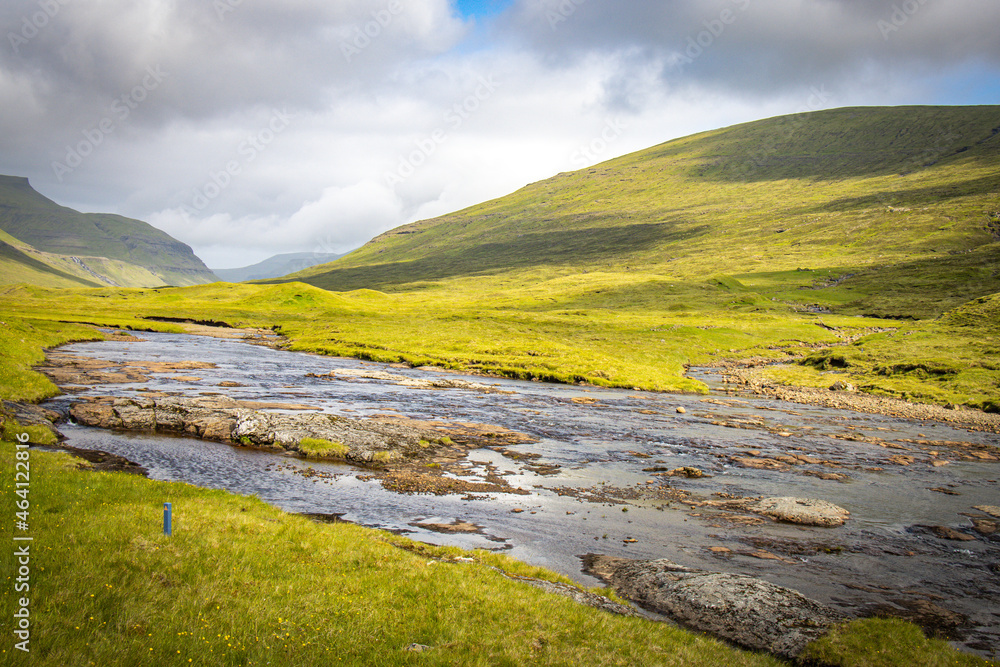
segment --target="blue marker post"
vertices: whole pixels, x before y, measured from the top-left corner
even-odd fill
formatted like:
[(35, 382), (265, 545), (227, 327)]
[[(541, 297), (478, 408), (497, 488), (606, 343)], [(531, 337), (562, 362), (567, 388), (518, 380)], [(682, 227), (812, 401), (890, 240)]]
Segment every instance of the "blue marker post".
[(164, 535), (168, 536), (172, 536), (172, 505), (169, 501), (164, 504), (163, 529)]

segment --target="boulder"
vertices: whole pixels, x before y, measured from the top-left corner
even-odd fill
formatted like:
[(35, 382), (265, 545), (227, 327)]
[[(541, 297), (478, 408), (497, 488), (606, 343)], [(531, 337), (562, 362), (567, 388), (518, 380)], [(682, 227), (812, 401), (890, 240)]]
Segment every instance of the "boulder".
[(846, 619), (842, 613), (789, 589), (747, 575), (706, 571), (682, 566), (666, 559), (652, 560), (633, 560), (590, 554), (584, 557), (585, 570), (609, 584), (620, 595), (647, 609), (659, 613), (692, 630), (708, 633), (748, 649), (768, 652), (784, 658), (794, 658), (812, 641), (823, 635), (830, 626)]
[(122, 420), (109, 402), (87, 402), (74, 404), (70, 409), (70, 415), (78, 422), (85, 425), (108, 429), (122, 428)]
[(780, 521), (804, 525), (827, 527), (834, 527), (843, 525), (850, 515), (849, 511), (834, 504), (823, 500), (792, 497), (774, 497), (751, 502), (746, 508), (755, 513), (771, 517)]
[(843, 525), (850, 515), (849, 511), (825, 500), (791, 497), (774, 497), (761, 499), (743, 498), (720, 500), (709, 500), (698, 503), (698, 507), (714, 507), (723, 509), (749, 512), (770, 517), (776, 520), (802, 525), (825, 527), (834, 527)]

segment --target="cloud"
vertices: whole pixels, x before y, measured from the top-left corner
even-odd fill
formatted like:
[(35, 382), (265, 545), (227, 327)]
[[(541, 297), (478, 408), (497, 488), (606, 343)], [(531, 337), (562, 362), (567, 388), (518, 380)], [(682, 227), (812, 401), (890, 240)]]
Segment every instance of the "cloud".
[[(289, 216), (244, 216), (236, 218), (226, 212), (200, 216), (182, 208), (171, 209), (153, 214), (148, 222), (205, 250), (201, 257), (215, 268), (247, 265), (281, 252), (308, 251), (319, 253), (341, 253), (359, 246), (371, 238), (397, 225), (400, 218), (400, 206), (390, 191), (379, 183), (363, 182), (347, 187), (327, 187), (316, 200), (307, 202)], [(239, 239), (240, 252), (234, 253), (234, 239)]]
[(27, 175), (44, 195), (83, 210), (116, 212), (150, 221), (189, 244), (216, 267), (250, 263), (274, 252), (347, 249), (395, 225), (448, 212), (505, 194), (535, 180), (701, 130), (782, 113), (844, 105), (982, 101), (982, 91), (1000, 89), (1000, 4), (992, 0), (651, 0), (519, 0), (483, 19), (481, 2), (453, 4), (445, 0), (104, 0), (11, 0), (0, 5), (0, 106), (0, 173)]
[(564, 66), (596, 50), (623, 54), (623, 75), (610, 82), (609, 102), (619, 104), (623, 98), (613, 92), (628, 87), (629, 81), (657, 70), (664, 88), (691, 80), (743, 94), (767, 96), (799, 86), (823, 82), (832, 87), (847, 83), (874, 65), (885, 68), (932, 68), (941, 72), (979, 60), (1000, 64), (1000, 40), (996, 39), (995, 25), (1000, 25), (1000, 5), (990, 0), (957, 0), (945, 3), (928, 0), (711, 0), (703, 2), (666, 1), (622, 4), (589, 0), (523, 0), (505, 24), (507, 38), (539, 54), (553, 67)]

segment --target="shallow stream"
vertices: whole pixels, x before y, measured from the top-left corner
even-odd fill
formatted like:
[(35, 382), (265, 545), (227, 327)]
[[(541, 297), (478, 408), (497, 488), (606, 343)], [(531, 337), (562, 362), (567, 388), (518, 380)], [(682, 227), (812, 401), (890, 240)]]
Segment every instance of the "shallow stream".
[[(475, 497), (396, 494), (382, 488), (378, 481), (358, 479), (368, 471), (345, 465), (314, 462), (189, 438), (112, 432), (68, 424), (60, 427), (73, 447), (116, 453), (144, 466), (154, 479), (175, 480), (256, 496), (292, 512), (338, 515), (352, 522), (400, 532), (422, 541), (505, 551), (513, 557), (561, 572), (589, 586), (599, 583), (581, 572), (580, 555), (591, 552), (634, 558), (667, 558), (686, 566), (756, 575), (857, 614), (881, 605), (948, 610), (969, 617), (962, 641), (968, 648), (990, 656), (1000, 649), (1000, 533), (985, 535), (973, 531), (971, 518), (988, 518), (974, 506), (1000, 505), (1000, 460), (963, 460), (977, 446), (998, 444), (998, 435), (960, 430), (938, 423), (913, 421), (726, 394), (716, 381), (712, 396), (674, 395), (502, 380), (273, 350), (228, 339), (142, 332), (143, 342), (84, 343), (60, 348), (60, 352), (118, 362), (212, 361), (216, 368), (155, 374), (148, 383), (82, 387), (47, 404), (64, 412), (77, 396), (130, 396), (155, 391), (192, 396), (216, 393), (243, 400), (307, 404), (318, 410), (354, 417), (392, 413), (418, 419), (499, 425), (534, 437), (538, 442), (510, 447), (507, 454), (489, 449), (472, 450), (466, 462), (468, 478), (481, 478), (490, 467), (530, 495), (498, 493)], [(693, 507), (662, 493), (668, 487), (702, 501), (731, 496), (794, 496), (827, 500), (851, 511), (850, 521), (838, 528), (806, 527), (770, 521), (749, 525), (711, 508)], [(309, 377), (344, 370), (377, 371), (415, 378), (465, 378), (509, 393), (407, 387), (391, 380), (346, 376), (337, 379)], [(761, 470), (745, 463), (791, 455), (807, 461)], [(945, 526), (974, 538), (963, 541), (942, 538), (923, 526)], [(708, 474), (698, 478), (654, 474), (686, 466)], [(479, 532), (442, 532), (441, 524), (474, 523)], [(183, 530), (183, 507), (174, 507), (175, 525)], [(541, 458), (511, 458), (511, 451)]]

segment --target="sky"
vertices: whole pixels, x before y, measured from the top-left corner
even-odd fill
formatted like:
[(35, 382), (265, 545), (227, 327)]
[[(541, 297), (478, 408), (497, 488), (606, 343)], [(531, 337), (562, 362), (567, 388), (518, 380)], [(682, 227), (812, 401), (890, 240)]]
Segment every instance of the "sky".
[(85, 211), (117, 213), (147, 221), (193, 247), (210, 268), (244, 267), (281, 252), (347, 252), (394, 226), (443, 214), (510, 193), (526, 184), (700, 131), (778, 115), (856, 105), (993, 104), (1000, 102), (1000, 3), (995, 0), (263, 0), (4, 0), (0, 9), (0, 174), (27, 176), (36, 190), (61, 204)]

